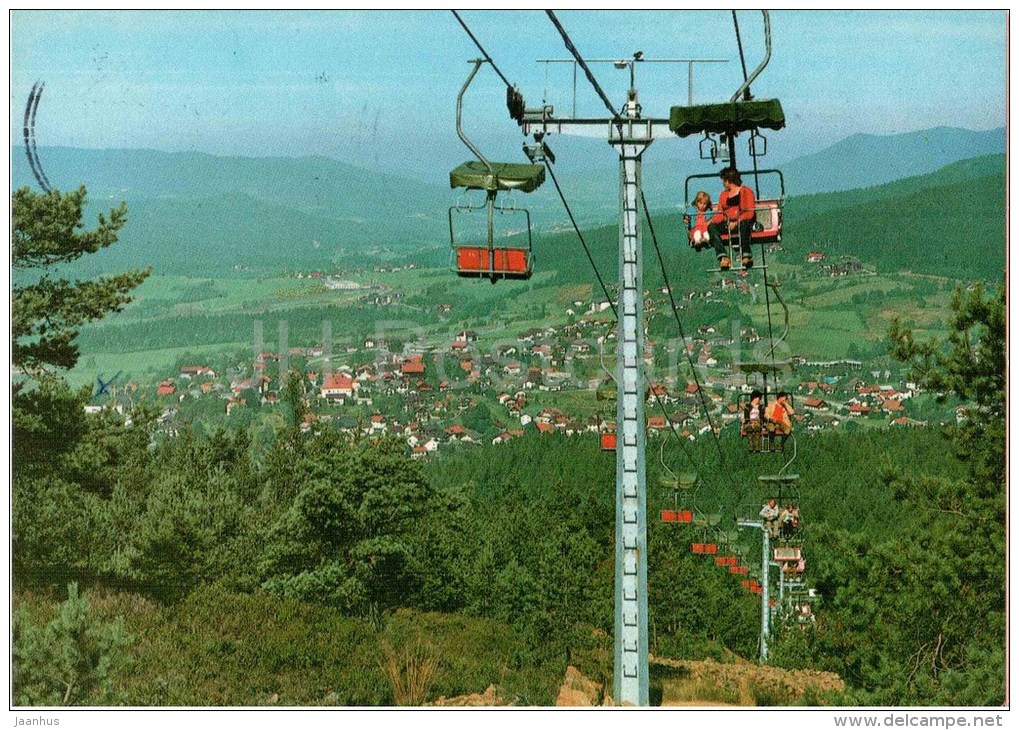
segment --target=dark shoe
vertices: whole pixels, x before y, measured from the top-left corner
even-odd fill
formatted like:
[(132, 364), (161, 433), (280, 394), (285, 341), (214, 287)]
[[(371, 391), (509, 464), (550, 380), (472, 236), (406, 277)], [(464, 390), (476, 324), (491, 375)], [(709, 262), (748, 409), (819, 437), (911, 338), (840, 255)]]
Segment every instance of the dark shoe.
[(727, 256), (722, 256), (719, 260), (719, 266), (722, 271), (726, 271), (730, 270), (731, 266), (731, 259)]
[(744, 269), (749, 269), (753, 267), (753, 260), (751, 256), (743, 255), (741, 262)]

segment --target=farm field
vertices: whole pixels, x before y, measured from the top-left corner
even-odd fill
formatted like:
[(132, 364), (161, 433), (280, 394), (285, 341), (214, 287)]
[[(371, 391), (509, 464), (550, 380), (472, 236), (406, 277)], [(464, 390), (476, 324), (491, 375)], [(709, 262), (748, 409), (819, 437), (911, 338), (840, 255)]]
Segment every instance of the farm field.
[[(357, 283), (362, 289), (329, 291), (320, 280), (282, 276), (251, 278), (239, 276), (152, 276), (137, 290), (135, 300), (122, 312), (82, 329), (82, 358), (70, 375), (71, 382), (84, 385), (98, 375), (123, 370), (133, 378), (151, 382), (167, 375), (184, 354), (209, 357), (252, 348), (256, 323), (261, 322), (266, 348), (277, 347), (281, 323), (285, 323), (289, 347), (309, 347), (322, 339), (325, 323), (330, 322), (333, 341), (346, 347), (359, 347), (361, 339), (381, 332), (440, 348), (450, 345), (457, 331), (470, 328), (479, 335), (478, 352), (490, 352), (498, 344), (514, 341), (521, 331), (567, 323), (570, 308), (578, 319), (597, 292), (594, 285), (555, 286), (556, 271), (537, 272), (528, 282), (500, 282), (494, 286), (484, 280), (460, 279), (445, 269), (406, 269), (336, 274), (336, 278)], [(884, 341), (892, 320), (897, 318), (922, 336), (943, 336), (952, 284), (896, 274), (833, 279), (818, 277), (813, 266), (784, 263), (776, 256), (770, 269), (785, 282), (780, 290), (789, 309), (789, 352), (811, 359), (836, 359), (857, 356)], [(714, 299), (738, 308), (735, 315), (767, 335), (768, 313), (759, 284), (755, 302), (734, 292), (716, 292)], [(772, 296), (772, 330), (777, 337), (784, 328), (782, 309)], [(384, 307), (372, 303), (373, 297), (392, 297)], [(670, 318), (666, 302), (658, 317)], [(449, 312), (440, 313), (440, 305), (448, 305)]]

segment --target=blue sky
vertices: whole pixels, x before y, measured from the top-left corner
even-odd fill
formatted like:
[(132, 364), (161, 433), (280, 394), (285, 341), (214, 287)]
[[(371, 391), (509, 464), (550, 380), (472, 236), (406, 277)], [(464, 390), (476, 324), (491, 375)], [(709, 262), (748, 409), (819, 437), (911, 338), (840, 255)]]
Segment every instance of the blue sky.
[[(23, 108), (35, 80), (47, 82), (35, 125), (37, 144), (94, 147), (135, 147), (244, 155), (322, 155), (415, 175), (442, 174), (466, 155), (454, 132), (454, 100), (477, 51), (449, 11), (12, 11), (11, 16), (11, 136), (20, 144)], [(788, 128), (768, 138), (781, 159), (810, 153), (857, 132), (888, 134), (945, 125), (983, 130), (1005, 125), (1006, 17), (1004, 11), (777, 11), (772, 11), (773, 60), (752, 89), (758, 98), (779, 97), (787, 113)], [(588, 58), (623, 58), (641, 49), (647, 58), (720, 58), (729, 62), (695, 69), (695, 103), (727, 100), (742, 80), (730, 11), (560, 11), (558, 15), (580, 51)], [(467, 10), (461, 13), (504, 74), (521, 87), (530, 105), (546, 99), (564, 113), (572, 107), (572, 74), (566, 65), (540, 65), (535, 59), (569, 57), (566, 48), (542, 10), (496, 11)], [(467, 128), (497, 157), (519, 158), (520, 134), (505, 112), (503, 84), (487, 69), (477, 78), (467, 101)], [(637, 79), (646, 116), (661, 117), (687, 98), (687, 66), (644, 64)], [(764, 52), (761, 12), (741, 9), (739, 16), (748, 65), (752, 68)], [(628, 75), (607, 64), (592, 67), (613, 102), (622, 102)], [(581, 75), (578, 90), (579, 112), (602, 116), (605, 110)]]

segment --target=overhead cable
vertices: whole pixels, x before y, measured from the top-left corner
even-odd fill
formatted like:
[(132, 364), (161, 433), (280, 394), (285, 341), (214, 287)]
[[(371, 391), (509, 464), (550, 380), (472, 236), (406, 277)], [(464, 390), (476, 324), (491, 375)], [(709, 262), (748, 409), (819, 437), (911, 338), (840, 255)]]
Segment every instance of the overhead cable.
[(452, 13), (479, 50), (485, 59), (492, 67), (507, 87), (512, 89), (512, 85), (502, 73), (487, 52), (480, 43), (456, 10), (451, 10)]
[(614, 118), (620, 118), (618, 111), (613, 106), (595, 78), (592, 72), (552, 10), (546, 10), (546, 13), (560, 34), (567, 48), (584, 72), (592, 86)]

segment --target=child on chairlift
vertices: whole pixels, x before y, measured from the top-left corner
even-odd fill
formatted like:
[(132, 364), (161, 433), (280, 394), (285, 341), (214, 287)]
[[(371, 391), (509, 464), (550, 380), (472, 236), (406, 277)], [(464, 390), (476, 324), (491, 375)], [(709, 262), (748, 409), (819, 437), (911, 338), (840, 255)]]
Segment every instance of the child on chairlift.
[[(697, 192), (691, 204), (696, 210), (695, 218), (689, 232), (690, 244), (696, 252), (710, 245), (708, 230), (708, 223), (707, 212), (713, 209), (711, 198), (709, 194), (703, 190)], [(684, 217), (684, 223), (690, 227), (691, 217), (687, 213)]]

